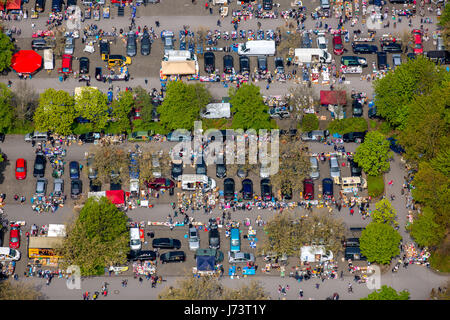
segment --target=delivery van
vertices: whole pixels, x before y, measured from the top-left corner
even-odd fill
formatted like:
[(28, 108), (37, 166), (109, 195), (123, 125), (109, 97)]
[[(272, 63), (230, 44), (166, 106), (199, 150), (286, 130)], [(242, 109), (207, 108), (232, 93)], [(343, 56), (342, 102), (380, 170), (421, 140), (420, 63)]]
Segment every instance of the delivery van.
[(216, 188), (216, 184), (215, 180), (210, 178), (206, 175), (190, 174), (182, 174), (181, 177), (180, 182), (181, 180), (181, 186), (182, 190), (193, 191), (197, 190), (198, 188), (203, 189), (204, 189), (206, 193), (207, 191), (212, 190)]
[(276, 52), (275, 44), (275, 40), (253, 40), (245, 43), (240, 43), (238, 46), (238, 54), (248, 56), (274, 56)]
[(137, 251), (141, 250), (142, 244), (141, 245), (140, 233), (139, 228), (135, 227), (131, 228), (130, 229), (130, 246), (131, 250), (136, 251)]
[(240, 252), (241, 248), (240, 237), (240, 232), (238, 228), (232, 228), (230, 232), (230, 251), (233, 252)]

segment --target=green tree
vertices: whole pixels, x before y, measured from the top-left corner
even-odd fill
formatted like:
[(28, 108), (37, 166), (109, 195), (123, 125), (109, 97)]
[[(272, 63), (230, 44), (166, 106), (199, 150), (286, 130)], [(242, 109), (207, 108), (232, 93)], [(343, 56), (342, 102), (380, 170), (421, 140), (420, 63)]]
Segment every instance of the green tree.
[(360, 239), (360, 247), (362, 255), (366, 256), (369, 262), (384, 264), (388, 264), (394, 256), (398, 255), (400, 252), (399, 246), (401, 238), (400, 234), (390, 225), (382, 223), (371, 222), (362, 233)]
[(53, 88), (49, 88), (40, 95), (39, 104), (34, 115), (34, 119), (36, 130), (41, 131), (45, 131), (50, 130), (58, 134), (64, 135), (68, 135), (72, 133), (72, 125), (76, 117), (76, 113), (74, 107), (74, 100), (72, 96), (70, 96), (68, 92), (61, 90), (57, 91)]
[(389, 286), (383, 285), (380, 289), (373, 292), (369, 294), (367, 298), (363, 298), (360, 300), (409, 300), (410, 293), (408, 291), (404, 290), (400, 292), (397, 292), (396, 290)]
[(414, 221), (411, 227), (411, 235), (419, 246), (436, 246), (441, 242), (444, 237), (445, 233), (445, 229), (440, 225), (434, 221), (435, 216), (431, 208), (427, 207), (424, 207), (422, 212)]
[(161, 124), (166, 130), (171, 131), (178, 129), (192, 130), (194, 126), (194, 121), (198, 119), (200, 110), (208, 104), (211, 98), (210, 94), (204, 86), (200, 84), (186, 84), (181, 81), (175, 81), (168, 84), (164, 101), (157, 109), (158, 113), (160, 113), (160, 120)]
[[(129, 173), (128, 166), (129, 162), (127, 154), (123, 149), (116, 146), (106, 145), (93, 148), (92, 152), (94, 155), (94, 166), (97, 170), (98, 175), (96, 180), (100, 181), (103, 184), (109, 183), (112, 181), (110, 180), (117, 181), (121, 180), (123, 184), (127, 184), (129, 180), (128, 173)], [(113, 172), (118, 175), (111, 178), (111, 173)]]
[(276, 215), (265, 225), (264, 230), (267, 235), (267, 237), (264, 242), (261, 250), (265, 252), (273, 252), (280, 256), (284, 254), (291, 255), (297, 252), (294, 248), (300, 248), (302, 243), (301, 234), (297, 233), (296, 226), (293, 224), (292, 217), (288, 212), (284, 212)]
[(313, 130), (317, 130), (319, 127), (319, 120), (316, 114), (305, 114), (302, 119), (302, 131), (304, 132), (308, 132)]
[(14, 44), (8, 36), (3, 32), (2, 28), (0, 28), (0, 72), (4, 70), (5, 69), (10, 67), (14, 48)]
[(377, 109), (377, 113), (386, 119), (392, 126), (403, 130), (407, 125), (410, 104), (417, 95), (426, 95), (434, 90), (434, 88), (439, 87), (450, 79), (450, 75), (441, 67), (436, 65), (426, 57), (418, 56), (417, 59), (410, 59), (406, 62), (384, 77), (375, 81), (374, 88), (376, 96), (375, 103)]
[(82, 117), (90, 121), (90, 127), (92, 131), (100, 131), (106, 128), (107, 123), (110, 117), (108, 110), (109, 108), (108, 103), (107, 96), (99, 90), (91, 87), (84, 87), (80, 94), (75, 97), (75, 108), (78, 116)]
[(38, 288), (31, 284), (27, 283), (9, 280), (4, 280), (0, 282), (0, 300), (42, 300), (45, 298), (43, 293), (38, 290)]
[(331, 135), (332, 134), (337, 133), (341, 135), (352, 132), (363, 132), (367, 130), (368, 129), (368, 125), (366, 119), (357, 117), (355, 118), (335, 119), (329, 123), (328, 129)]
[(68, 229), (68, 234), (61, 248), (58, 248), (58, 252), (64, 257), (63, 264), (64, 268), (70, 265), (76, 265), (80, 266), (82, 276), (96, 275), (100, 275), (104, 274), (104, 268), (116, 264), (122, 264), (126, 262), (126, 255), (129, 250), (128, 244), (129, 236), (127, 225), (128, 218), (125, 213), (121, 211), (105, 197), (99, 199), (93, 198), (88, 199), (81, 210), (77, 219)]
[(223, 299), (226, 300), (269, 300), (269, 295), (265, 291), (263, 285), (258, 281), (252, 280), (249, 285), (243, 284), (240, 288), (236, 289), (230, 289), (226, 288), (223, 294)]
[(268, 106), (264, 104), (264, 100), (260, 92), (260, 88), (252, 84), (244, 84), (238, 89), (230, 88), (229, 92), (231, 108), (233, 113), (232, 128), (235, 129), (242, 129), (246, 130), (250, 128), (257, 130), (262, 129), (269, 129), (273, 128), (270, 118)]
[(409, 110), (409, 114), (406, 126), (399, 136), (399, 142), (405, 149), (405, 155), (408, 160), (416, 164), (420, 161), (429, 160), (435, 157), (441, 151), (448, 150), (442, 145), (443, 139), (449, 136), (450, 110), (448, 107), (450, 104), (450, 82), (445, 86), (436, 88), (428, 95), (419, 96), (410, 103)]
[(392, 156), (392, 152), (390, 151), (390, 147), (389, 142), (384, 135), (377, 131), (368, 132), (363, 143), (357, 148), (355, 154), (354, 159), (362, 168), (368, 175), (375, 176), (380, 174), (389, 170), (390, 164), (389, 160)]
[(0, 82), (0, 132), (5, 133), (11, 128), (14, 122), (14, 111), (11, 105), (12, 99), (12, 93), (10, 89), (4, 84)]
[(395, 209), (392, 205), (389, 200), (385, 198), (377, 202), (375, 206), (375, 209), (372, 214), (372, 222), (391, 224), (395, 222), (395, 219), (397, 215), (397, 213)]
[(114, 101), (112, 105), (113, 113), (113, 117), (118, 128), (119, 132), (127, 131), (131, 128), (130, 119), (130, 115), (132, 110), (134, 106), (134, 101), (133, 94), (129, 91), (124, 91), (119, 94), (118, 99)]

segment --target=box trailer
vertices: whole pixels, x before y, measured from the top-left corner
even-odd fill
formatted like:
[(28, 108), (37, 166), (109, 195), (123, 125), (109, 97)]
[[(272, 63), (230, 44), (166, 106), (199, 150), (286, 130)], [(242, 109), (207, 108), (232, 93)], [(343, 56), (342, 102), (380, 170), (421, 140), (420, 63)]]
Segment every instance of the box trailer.
[(276, 52), (275, 44), (275, 40), (254, 40), (252, 41), (248, 41), (245, 43), (240, 43), (238, 46), (238, 54), (248, 56), (274, 56)]
[(294, 62), (295, 64), (306, 63), (318, 63), (316, 62), (325, 63), (331, 63), (332, 59), (332, 56), (326, 51), (322, 49), (318, 48), (296, 48), (294, 51)]
[(45, 49), (44, 52), (44, 69), (47, 70), (53, 70), (54, 68), (54, 59), (53, 50), (51, 49)]

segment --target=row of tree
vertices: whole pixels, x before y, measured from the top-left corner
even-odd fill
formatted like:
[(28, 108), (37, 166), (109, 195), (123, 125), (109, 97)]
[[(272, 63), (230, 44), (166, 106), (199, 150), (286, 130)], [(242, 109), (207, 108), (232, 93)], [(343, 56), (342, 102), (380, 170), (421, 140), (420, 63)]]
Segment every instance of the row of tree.
[[(419, 245), (431, 247), (433, 252), (431, 261), (433, 266), (433, 256), (439, 255), (445, 258), (441, 261), (448, 261), (449, 254), (448, 237), (450, 214), (449, 198), (450, 194), (450, 108), (450, 73), (443, 68), (420, 56), (414, 60), (410, 60), (402, 65), (382, 79), (375, 81), (376, 105), (378, 111), (392, 127), (397, 129), (399, 142), (405, 149), (404, 157), (415, 173), (412, 183), (414, 187), (412, 193), (415, 201), (421, 205), (420, 212), (411, 227), (411, 235)], [(450, 10), (447, 4), (446, 13)]]

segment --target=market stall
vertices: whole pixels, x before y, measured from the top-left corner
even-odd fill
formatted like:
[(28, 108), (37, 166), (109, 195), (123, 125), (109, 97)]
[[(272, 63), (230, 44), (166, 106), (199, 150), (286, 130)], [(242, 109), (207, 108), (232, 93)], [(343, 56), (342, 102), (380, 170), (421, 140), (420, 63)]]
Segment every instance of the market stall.
[(11, 68), (17, 73), (23, 75), (31, 75), (41, 68), (42, 64), (42, 57), (38, 53), (33, 50), (20, 50), (12, 56), (11, 63)]

